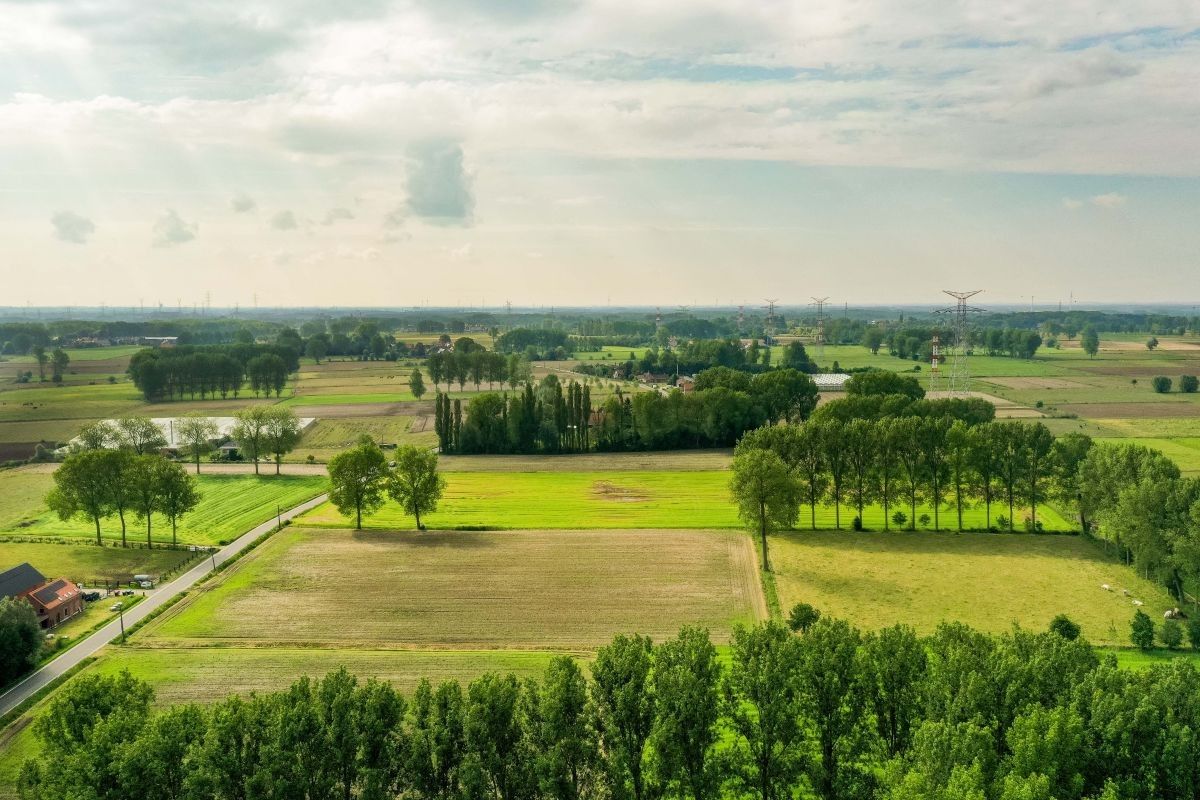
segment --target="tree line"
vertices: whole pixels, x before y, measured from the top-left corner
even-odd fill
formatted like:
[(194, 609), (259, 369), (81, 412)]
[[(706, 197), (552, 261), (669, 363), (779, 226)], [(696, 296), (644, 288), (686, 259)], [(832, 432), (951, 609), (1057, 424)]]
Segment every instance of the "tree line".
[(145, 523), (147, 545), (152, 547), (152, 518), (155, 513), (163, 514), (172, 526), (172, 542), (176, 541), (178, 521), (197, 506), (200, 496), (195, 479), (180, 466), (156, 452), (139, 453), (129, 449), (116, 449), (84, 449), (69, 455), (54, 473), (54, 487), (46, 497), (47, 506), (65, 521), (75, 517), (94, 523), (97, 545), (102, 545), (101, 521), (115, 514), (120, 520), (122, 547), (127, 546), (127, 516), (133, 516)]
[(425, 367), (436, 392), (439, 385), (444, 383), (448, 392), (451, 384), (457, 382), (460, 392), (469, 383), (473, 383), (477, 391), (486, 382), (491, 389), (497, 384), (515, 389), (530, 378), (529, 361), (518, 353), (505, 354), (487, 350), (466, 336), (455, 341), (454, 349), (435, 353), (426, 358)]
[(846, 622), (812, 614), (797, 633), (774, 621), (734, 631), (727, 658), (720, 657), (706, 630), (689, 627), (657, 645), (644, 636), (619, 635), (598, 651), (587, 672), (571, 657), (555, 656), (537, 679), (488, 673), (467, 684), (423, 680), (407, 695), (378, 680), (359, 681), (343, 668), (320, 679), (301, 678), (285, 690), (155, 711), (153, 688), (129, 675), (85, 673), (63, 687), (32, 725), (43, 751), (21, 769), (18, 790), (24, 800), (70, 797), (240, 800), (244, 798), (452, 800), (586, 800), (593, 798), (712, 800), (724, 797), (764, 800), (809, 797), (825, 800), (1191, 800), (1200, 789), (1200, 671), (1182, 659), (1137, 672), (1119, 668), (1111, 655), (1100, 658), (1069, 621), (1041, 634), (1019, 629), (993, 637), (959, 624), (945, 624), (923, 638), (904, 625), (864, 633)]
[(435, 403), (435, 428), (441, 452), (473, 454), (586, 452), (593, 446), (591, 434), (593, 409), (590, 386), (571, 380), (564, 386), (555, 375), (547, 375), (536, 388), (531, 382), (526, 382), (522, 390), (511, 393), (484, 392), (472, 398), (464, 413), (461, 401), (438, 393)]
[(150, 348), (134, 353), (127, 370), (135, 385), (148, 401), (194, 398), (236, 398), (247, 384), (256, 395), (280, 395), (290, 375), (299, 368), (298, 350), (288, 346), (241, 343), (232, 345), (182, 346), (171, 348)]

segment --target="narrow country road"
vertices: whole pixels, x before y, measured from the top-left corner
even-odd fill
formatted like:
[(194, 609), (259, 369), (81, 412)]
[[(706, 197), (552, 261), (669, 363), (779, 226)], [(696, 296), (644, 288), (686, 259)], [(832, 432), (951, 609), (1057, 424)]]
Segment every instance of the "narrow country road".
[[(42, 688), (121, 635), (121, 623), (119, 618), (115, 618), (95, 632), (0, 695), (0, 715), (5, 714)], [(185, 573), (163, 586), (124, 615), (125, 628), (129, 628), (181, 592), (190, 588), (206, 576), (213, 568), (214, 559), (218, 566), (243, 550), (277, 524), (273, 518), (247, 532), (212, 556), (203, 559)], [(323, 494), (281, 514), (282, 520), (288, 520), (318, 505), (328, 498)]]

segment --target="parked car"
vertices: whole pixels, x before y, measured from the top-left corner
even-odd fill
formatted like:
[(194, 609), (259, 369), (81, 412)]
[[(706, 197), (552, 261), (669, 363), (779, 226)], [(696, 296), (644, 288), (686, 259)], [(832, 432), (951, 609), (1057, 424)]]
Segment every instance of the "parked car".
[(148, 580), (143, 580), (139, 582), (140, 588), (145, 589), (152, 589), (153, 585), (152, 581)]
[(100, 591), (85, 591), (81, 594), (85, 602), (92, 602), (100, 600), (101, 596)]

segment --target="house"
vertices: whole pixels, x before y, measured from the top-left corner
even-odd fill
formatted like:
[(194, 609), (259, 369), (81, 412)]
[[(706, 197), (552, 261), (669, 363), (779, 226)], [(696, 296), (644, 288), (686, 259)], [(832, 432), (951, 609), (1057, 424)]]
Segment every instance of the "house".
[(648, 384), (665, 383), (668, 381), (670, 376), (660, 373), (653, 373), (648, 371), (641, 374), (641, 381)]
[(161, 337), (143, 337), (143, 342), (148, 346), (162, 348), (172, 348), (176, 346), (178, 342), (178, 337), (172, 336), (165, 336)]
[(676, 385), (682, 392), (687, 393), (694, 391), (694, 387), (695, 381), (693, 377), (689, 376), (679, 376), (676, 382)]
[(45, 577), (28, 563), (23, 563), (0, 574), (0, 597), (23, 598), (31, 604), (43, 629), (52, 628), (81, 612), (84, 604), (81, 590), (69, 580), (62, 578), (47, 582)]

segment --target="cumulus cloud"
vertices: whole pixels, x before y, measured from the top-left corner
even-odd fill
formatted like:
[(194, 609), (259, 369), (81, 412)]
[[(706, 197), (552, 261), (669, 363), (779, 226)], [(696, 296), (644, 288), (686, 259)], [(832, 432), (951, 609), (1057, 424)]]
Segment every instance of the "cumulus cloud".
[(276, 213), (271, 219), (270, 224), (275, 230), (284, 231), (295, 230), (299, 225), (296, 217), (291, 210), (283, 210)]
[(246, 213), (255, 210), (257, 206), (256, 201), (245, 193), (239, 193), (232, 198), (231, 203), (232, 210), (237, 213)]
[(1096, 86), (1137, 75), (1142, 69), (1140, 65), (1109, 50), (1099, 50), (1074, 57), (1067, 61), (1043, 68), (1030, 77), (1025, 86), (1026, 95), (1033, 98), (1046, 97), (1065, 90)]
[(77, 244), (86, 244), (95, 231), (95, 225), (92, 220), (70, 211), (59, 211), (51, 219), (55, 237), (61, 241)]
[(436, 224), (451, 224), (470, 225), (473, 219), (474, 199), (470, 177), (464, 168), (462, 147), (456, 142), (442, 139), (433, 139), (414, 144), (409, 149), (409, 167), (406, 184), (407, 194), (407, 209), (412, 215)]
[(1068, 197), (1063, 199), (1062, 202), (1063, 207), (1069, 210), (1075, 210), (1081, 208), (1083, 204), (1083, 201), (1073, 198)]
[(198, 224), (194, 222), (186, 222), (174, 209), (170, 209), (153, 224), (153, 237), (152, 241), (154, 247), (174, 247), (191, 241), (196, 238), (198, 231)]
[(323, 224), (327, 226), (332, 225), (341, 220), (350, 220), (355, 218), (354, 214), (348, 209), (341, 207), (336, 207), (329, 210), (326, 215)]
[(1113, 209), (1124, 205), (1127, 201), (1127, 197), (1117, 192), (1110, 192), (1093, 196), (1088, 200), (1094, 205), (1102, 208)]

